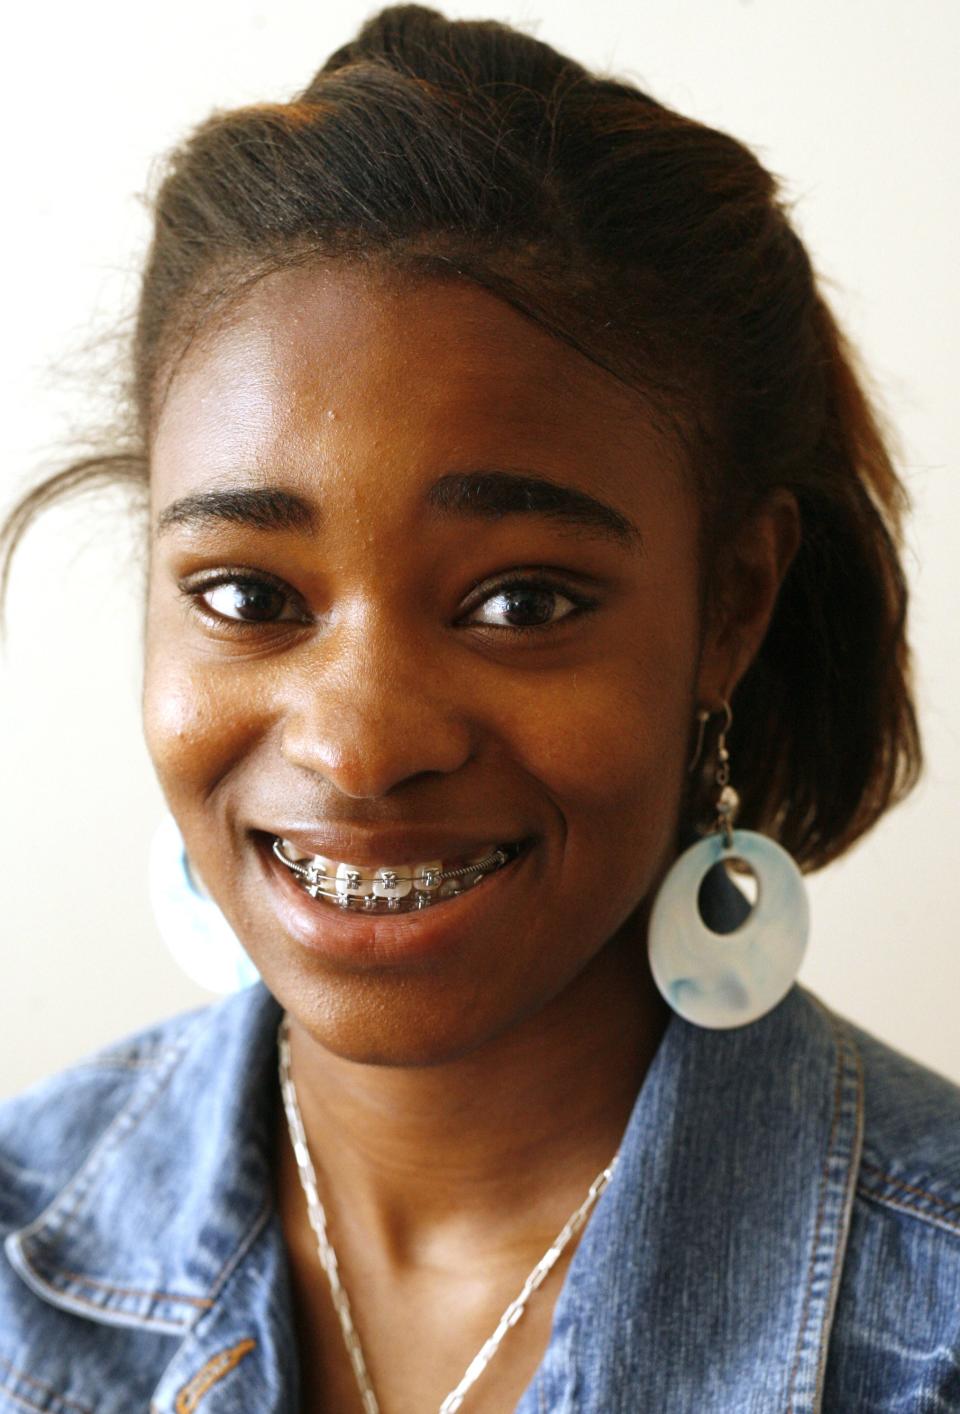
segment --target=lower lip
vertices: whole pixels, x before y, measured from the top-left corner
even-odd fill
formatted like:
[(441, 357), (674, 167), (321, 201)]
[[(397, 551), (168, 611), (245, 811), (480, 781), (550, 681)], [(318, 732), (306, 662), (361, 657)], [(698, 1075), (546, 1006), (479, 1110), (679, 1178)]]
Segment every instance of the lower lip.
[(377, 966), (424, 960), (459, 947), (476, 924), (486, 929), (511, 926), (515, 910), (515, 887), (521, 870), (532, 851), (529, 842), (514, 859), (457, 896), (439, 900), (423, 910), (395, 915), (381, 914), (374, 916), (338, 907), (323, 899), (313, 899), (272, 853), (272, 838), (257, 834), (257, 854), (270, 887), (271, 900), (286, 932), (309, 951), (346, 964)]

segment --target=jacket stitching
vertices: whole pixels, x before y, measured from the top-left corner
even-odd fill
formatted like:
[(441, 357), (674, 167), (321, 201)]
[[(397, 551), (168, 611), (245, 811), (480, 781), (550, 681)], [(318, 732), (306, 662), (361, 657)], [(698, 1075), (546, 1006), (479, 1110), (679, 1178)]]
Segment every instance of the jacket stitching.
[[(811, 997), (832, 1028), (836, 1050), (835, 1084), (831, 1129), (820, 1182), (820, 1192), (794, 1361), (788, 1387), (788, 1414), (794, 1414), (797, 1382), (802, 1357), (803, 1343), (809, 1318), (815, 1278), (814, 1270), (822, 1238), (829, 1183), (829, 1170), (835, 1158), (834, 1148), (844, 1107), (844, 1083), (850, 1061), (855, 1085), (855, 1125), (853, 1161), (848, 1161), (841, 1220), (836, 1247), (843, 1247), (849, 1230), (850, 1211), (862, 1141), (863, 1125), (863, 1077), (859, 1053), (852, 1039), (833, 1013), (815, 998)], [(813, 1411), (820, 1410), (829, 1336), (840, 1279), (840, 1265), (835, 1248), (829, 1292), (820, 1329), (819, 1353)]]
[(152, 1300), (161, 1300), (192, 1305), (206, 1309), (214, 1304), (210, 1298), (195, 1297), (147, 1289), (132, 1288), (118, 1285), (57, 1268), (57, 1275), (69, 1281), (76, 1281), (88, 1286), (123, 1296), (145, 1297)]
[(839, 1123), (842, 1067), (842, 1054), (838, 1045), (835, 1066), (835, 1079), (832, 1122), (826, 1155), (821, 1173), (818, 1202), (813, 1238), (807, 1270), (803, 1303), (794, 1358), (788, 1386), (788, 1414), (793, 1414), (795, 1385), (798, 1376), (812, 1295), (814, 1270), (826, 1204), (828, 1170)]
[[(55, 1396), (63, 1408), (80, 1410), (82, 1414), (92, 1414), (90, 1407), (66, 1396), (58, 1396), (52, 1386), (29, 1375), (16, 1367), (4, 1357), (0, 1357), (0, 1362), (13, 1376), (34, 1388), (48, 1397)], [(41, 1407), (33, 1404), (15, 1393), (8, 1384), (3, 1384), (0, 1388), (4, 1392), (23, 1403), (26, 1407), (37, 1409)]]
[[(8, 1385), (0, 1385), (0, 1392), (6, 1395), (19, 1406), (30, 1411), (38, 1411), (38, 1414), (50, 1414), (50, 1408), (48, 1404), (46, 1411), (42, 1406), (36, 1404), (22, 1396), (17, 1394)], [(86, 1414), (91, 1414), (91, 1411), (86, 1411)]]
[[(877, 1167), (868, 1163), (863, 1163), (860, 1168), (863, 1173), (868, 1173), (888, 1184), (903, 1191), (916, 1195), (936, 1205), (952, 1211), (957, 1211), (959, 1205), (954, 1201), (948, 1200), (929, 1191), (896, 1178)], [(866, 1196), (876, 1196), (879, 1201), (883, 1201), (883, 1195), (876, 1195), (862, 1187)]]
[(880, 1205), (904, 1212), (931, 1225), (960, 1235), (960, 1223), (952, 1221), (938, 1214), (927, 1213), (914, 1204), (899, 1200), (891, 1196), (876, 1193), (862, 1186), (858, 1190), (861, 1196)]
[[(118, 1144), (156, 1103), (170, 1069), (155, 1075), (156, 1083), (152, 1091), (145, 1095), (136, 1090), (115, 1116), (86, 1160), (49, 1206), (20, 1233), (21, 1239), (32, 1236), (45, 1225), (54, 1231), (62, 1230), (74, 1215), (109, 1156), (113, 1153)], [(176, 1058), (182, 1059), (182, 1050)]]
[[(861, 1054), (851, 1035), (839, 1025), (836, 1017), (831, 1013), (831, 1020), (839, 1043), (848, 1050), (852, 1066), (855, 1089), (854, 1136), (844, 1193), (844, 1204), (842, 1212), (842, 1247), (845, 1252), (849, 1236), (858, 1167), (862, 1152), (865, 1122), (865, 1082)], [(827, 1306), (827, 1315), (822, 1326), (817, 1374), (816, 1410), (821, 1410), (829, 1347), (829, 1337), (838, 1300), (844, 1262), (835, 1260)]]
[[(171, 1071), (181, 1062), (197, 1038), (197, 1032), (211, 1027), (214, 1021), (209, 1013), (201, 1009), (192, 1025), (185, 1027), (176, 1043), (156, 1052), (160, 1064), (150, 1066), (150, 1077), (155, 1083), (145, 1096), (137, 1089), (118, 1112), (74, 1176), (40, 1215), (19, 1234), (21, 1239), (31, 1236), (45, 1224), (55, 1231), (62, 1229), (82, 1202), (91, 1183), (97, 1178), (102, 1167), (117, 1145), (156, 1103), (169, 1080)], [(106, 1056), (92, 1057), (86, 1064), (93, 1066), (102, 1065), (111, 1053)]]
[(201, 1368), (180, 1391), (175, 1400), (175, 1414), (193, 1414), (207, 1393), (240, 1363), (256, 1346), (256, 1340), (247, 1339), (234, 1346), (220, 1352), (207, 1361)]
[[(274, 1207), (274, 1200), (272, 1194), (267, 1197), (248, 1234), (225, 1264), (215, 1279), (210, 1289), (213, 1297), (217, 1297), (233, 1272), (259, 1237), (272, 1214)], [(206, 1304), (213, 1305), (211, 1300)]]
[[(181, 1333), (185, 1328), (182, 1318), (174, 1317), (165, 1320), (162, 1316), (135, 1316), (134, 1318), (143, 1329), (158, 1330), (168, 1334)], [(71, 1292), (61, 1292), (54, 1288), (58, 1297), (64, 1297), (75, 1307), (86, 1308), (95, 1313), (94, 1319), (102, 1319), (105, 1308), (102, 1302), (93, 1301)], [(67, 1310), (73, 1309), (68, 1306)]]

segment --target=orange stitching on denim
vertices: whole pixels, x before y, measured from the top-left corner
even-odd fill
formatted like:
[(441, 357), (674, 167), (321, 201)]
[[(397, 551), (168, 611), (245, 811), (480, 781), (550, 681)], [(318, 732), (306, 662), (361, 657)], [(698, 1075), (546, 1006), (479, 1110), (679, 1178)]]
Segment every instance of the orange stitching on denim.
[[(861, 1165), (862, 1172), (867, 1172), (899, 1189), (916, 1195), (946, 1209), (956, 1211), (960, 1205), (955, 1201), (950, 1201), (919, 1187), (909, 1184), (886, 1173), (874, 1165), (866, 1163)], [(880, 1196), (871, 1194), (870, 1196)]]
[(192, 1305), (204, 1309), (209, 1309), (214, 1303), (210, 1298), (201, 1298), (156, 1291), (128, 1288), (60, 1269), (55, 1269), (56, 1275), (70, 1281), (76, 1281), (88, 1286), (123, 1296), (145, 1297), (154, 1300), (161, 1300)]
[(820, 1182), (820, 1190), (813, 1239), (807, 1271), (805, 1290), (794, 1360), (788, 1384), (788, 1405), (787, 1414), (794, 1414), (794, 1387), (799, 1372), (802, 1344), (809, 1313), (814, 1275), (814, 1268), (825, 1209), (829, 1167), (833, 1154), (833, 1148), (840, 1119), (843, 1069), (843, 1041), (833, 1026), (837, 1055), (832, 1124)]
[(49, 1404), (46, 1410), (27, 1399), (24, 1396), (18, 1395), (6, 1385), (0, 1385), (0, 1392), (6, 1395), (20, 1407), (32, 1411), (37, 1411), (37, 1414), (49, 1414)]
[(887, 1195), (882, 1195), (862, 1187), (858, 1190), (862, 1196), (875, 1202), (882, 1206), (887, 1206), (906, 1213), (920, 1220), (925, 1221), (953, 1232), (960, 1234), (960, 1223), (952, 1222), (938, 1214), (925, 1213), (915, 1205), (900, 1201)]
[(220, 1352), (205, 1363), (197, 1373), (180, 1391), (175, 1400), (175, 1414), (193, 1414), (206, 1394), (245, 1358), (256, 1346), (256, 1340), (248, 1339)]
[[(16, 1367), (4, 1357), (0, 1357), (0, 1362), (13, 1376), (31, 1386), (47, 1396), (51, 1395), (55, 1396), (63, 1407), (80, 1411), (80, 1414), (92, 1414), (90, 1407), (68, 1397), (58, 1395), (52, 1386), (29, 1375)], [(7, 1384), (0, 1388), (12, 1398), (20, 1400), (27, 1408), (36, 1409), (40, 1407), (31, 1403), (24, 1398), (15, 1394)]]

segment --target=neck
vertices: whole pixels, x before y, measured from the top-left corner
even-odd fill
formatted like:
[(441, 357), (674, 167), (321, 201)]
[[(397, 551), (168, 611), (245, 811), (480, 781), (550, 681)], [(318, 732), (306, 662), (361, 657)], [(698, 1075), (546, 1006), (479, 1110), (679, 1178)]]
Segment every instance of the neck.
[(290, 1019), (291, 1070), (323, 1201), (399, 1263), (436, 1245), (470, 1247), (482, 1232), (485, 1244), (513, 1248), (527, 1240), (533, 1248), (552, 1238), (616, 1151), (644, 1076), (663, 1033), (669, 1013), (656, 992), (634, 937), (612, 942), (564, 992), (536, 1014), (467, 1055), (434, 1067), (362, 1066), (326, 1051)]

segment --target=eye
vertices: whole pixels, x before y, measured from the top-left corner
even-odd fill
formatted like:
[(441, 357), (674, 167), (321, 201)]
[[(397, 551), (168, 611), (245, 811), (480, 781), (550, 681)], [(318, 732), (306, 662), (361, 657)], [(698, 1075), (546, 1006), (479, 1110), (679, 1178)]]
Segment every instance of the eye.
[(305, 616), (302, 608), (295, 605), (291, 592), (280, 584), (266, 577), (234, 574), (183, 587), (183, 591), (197, 606), (201, 613), (206, 609), (206, 617), (240, 623), (272, 623), (280, 621), (303, 621)]
[(520, 630), (546, 628), (592, 606), (593, 602), (548, 580), (514, 580), (500, 585), (493, 592), (485, 596), (471, 613), (466, 622), (484, 627)]

